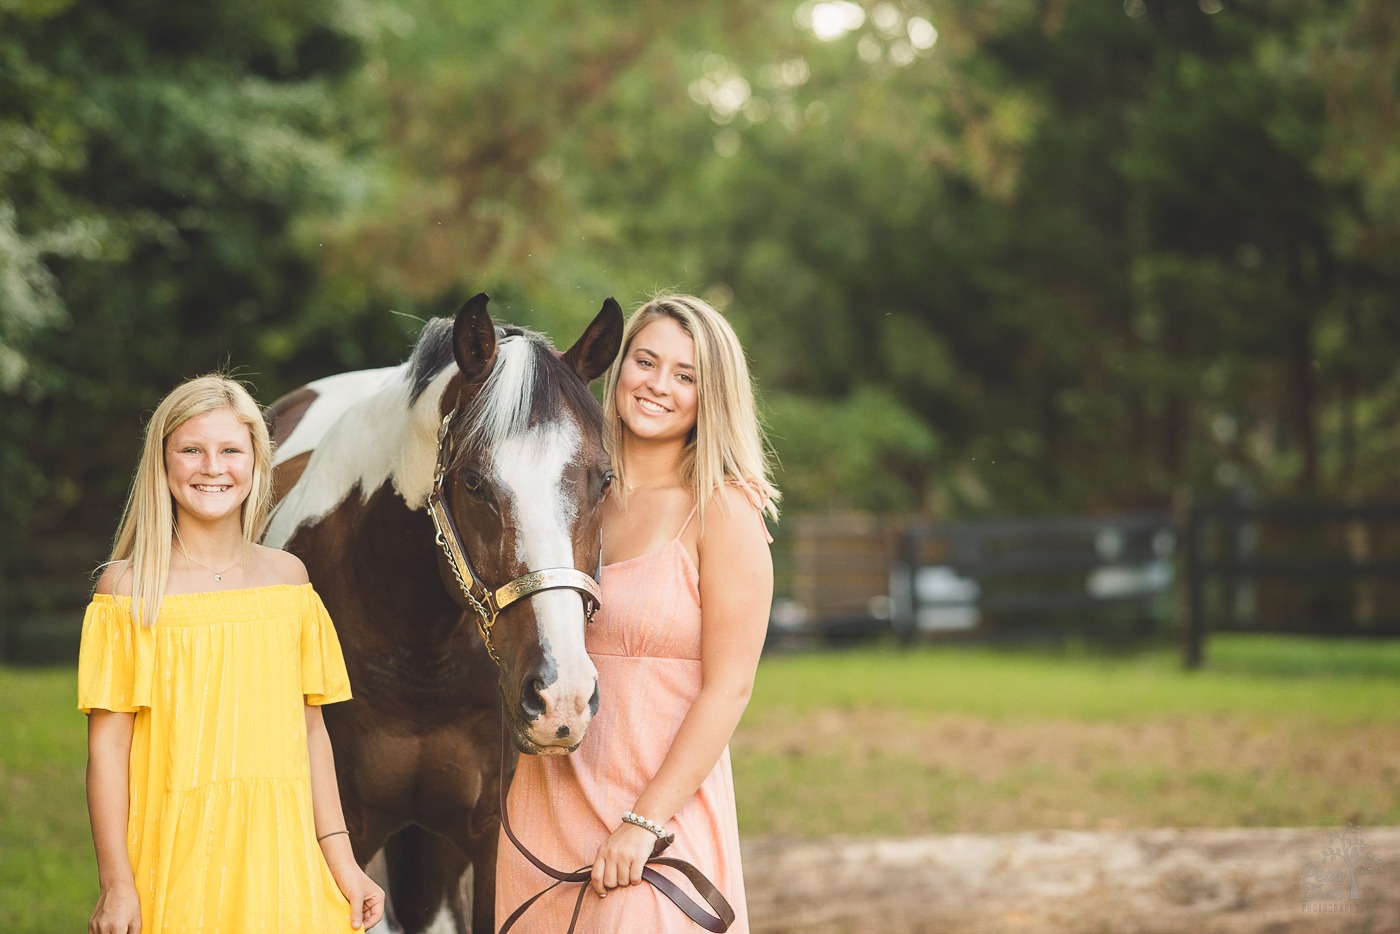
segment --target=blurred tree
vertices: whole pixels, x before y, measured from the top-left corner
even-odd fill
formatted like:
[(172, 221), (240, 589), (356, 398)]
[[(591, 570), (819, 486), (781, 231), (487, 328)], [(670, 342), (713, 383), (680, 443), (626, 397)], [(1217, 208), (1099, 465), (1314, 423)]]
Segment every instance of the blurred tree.
[[(877, 388), (936, 431), (942, 442), (902, 501), (947, 510), (1067, 510), (1165, 503), (1178, 488), (1246, 484), (1265, 491), (1380, 493), (1394, 483), (1364, 466), (1394, 447), (1396, 385), (1382, 361), (1396, 344), (1394, 252), (1383, 250), (1394, 224), (1393, 88), (1355, 108), (1368, 86), (1392, 83), (1397, 16), (1384, 4), (1057, 2), (974, 5), (907, 2), (803, 3), (721, 36), (687, 23), (639, 76), (593, 109), (592, 150), (611, 157), (586, 176), (585, 204), (611, 220), (632, 260), (730, 298), (766, 385), (833, 402)], [(783, 454), (787, 472), (824, 469)]]
[(258, 377), (264, 395), (288, 384), (261, 377), (282, 356), (270, 342), (282, 317), (306, 303), (318, 275), (304, 235), (320, 215), (353, 198), (359, 170), (347, 157), (358, 141), (347, 125), (354, 112), (338, 88), (357, 69), (378, 25), (364, 17), (365, 6), (348, 2), (153, 4), (137, 2), (83, 4), (54, 0), (21, 0), (0, 5), (0, 393), (0, 441), (6, 558), (26, 554), (49, 532), (110, 534), (138, 447), (142, 413), (179, 379), (231, 363)]
[(1295, 48), (1270, 46), (1264, 61), (1271, 71), (1294, 81), (1308, 74), (1316, 83), (1325, 120), (1314, 168), (1321, 182), (1340, 194), (1324, 231), (1332, 263), (1333, 287), (1324, 298), (1326, 313), (1316, 329), (1314, 353), (1321, 403), (1318, 424), (1321, 466), (1331, 489), (1352, 497), (1398, 489), (1394, 465), (1400, 453), (1400, 373), (1393, 364), (1400, 341), (1400, 149), (1395, 142), (1400, 126), (1400, 91), (1394, 78), (1400, 65), (1400, 8), (1383, 0), (1361, 0), (1339, 6), (1311, 4), (1316, 15), (1299, 27), (1300, 40)]
[[(1400, 381), (1389, 361), (1400, 344), (1397, 102), (1400, 14), (1389, 0), (1219, 0), (797, 1), (657, 4), (427, 0), (334, 0), (183, 7), (11, 0), (0, 11), (0, 388), (8, 395), (0, 417), (6, 514), (50, 513), (15, 528), (51, 528), (76, 508), (105, 530), (134, 448), (137, 414), (177, 378), (229, 359), (260, 373), (264, 398), (322, 372), (399, 360), (419, 317), (448, 312), (464, 294), (487, 288), (500, 315), (569, 340), (609, 293), (629, 302), (668, 286), (699, 292), (727, 310), (750, 351), (794, 505), (953, 512), (1080, 510), (1166, 503), (1175, 490), (1225, 485), (1358, 496), (1393, 491)], [(73, 459), (74, 437), (90, 438), (91, 455)]]

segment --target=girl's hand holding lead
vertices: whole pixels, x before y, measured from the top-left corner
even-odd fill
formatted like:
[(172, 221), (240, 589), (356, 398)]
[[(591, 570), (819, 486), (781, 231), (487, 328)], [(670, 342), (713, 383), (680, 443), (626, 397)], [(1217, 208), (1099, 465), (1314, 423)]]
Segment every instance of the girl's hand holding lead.
[(383, 917), (385, 895), (381, 887), (371, 878), (351, 859), (348, 863), (328, 864), (337, 885), (350, 904), (352, 925), (356, 930), (373, 928)]
[(600, 847), (593, 863), (591, 886), (600, 897), (606, 896), (608, 889), (636, 884), (642, 882), (642, 872), (657, 843), (656, 835), (645, 829), (624, 821)]
[(140, 934), (141, 924), (139, 897), (133, 884), (112, 886), (101, 891), (88, 926), (88, 934)]

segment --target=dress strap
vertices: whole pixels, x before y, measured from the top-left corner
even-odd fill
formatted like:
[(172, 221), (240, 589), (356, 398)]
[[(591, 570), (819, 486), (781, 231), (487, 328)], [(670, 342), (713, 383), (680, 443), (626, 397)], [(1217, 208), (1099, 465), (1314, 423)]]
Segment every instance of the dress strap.
[(768, 500), (768, 490), (756, 480), (731, 480), (730, 483), (738, 487), (744, 494), (755, 510), (766, 540), (770, 545), (774, 540), (764, 519), (764, 509)]
[[(770, 545), (774, 541), (764, 519), (763, 509), (767, 501), (767, 493), (761, 485), (754, 481), (730, 480), (726, 482), (743, 492), (749, 502), (753, 507), (762, 528), (766, 540)], [(688, 515), (675, 537), (679, 539), (698, 512), (698, 501)]]
[(688, 515), (680, 528), (676, 534), (675, 538), (678, 539), (682, 536), (689, 525), (698, 512), (698, 501)]

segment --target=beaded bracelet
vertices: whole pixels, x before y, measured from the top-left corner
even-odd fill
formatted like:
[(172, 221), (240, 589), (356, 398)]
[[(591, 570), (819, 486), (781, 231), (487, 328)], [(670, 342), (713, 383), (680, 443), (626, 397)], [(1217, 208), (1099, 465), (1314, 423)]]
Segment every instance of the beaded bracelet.
[(659, 839), (666, 839), (666, 834), (665, 829), (660, 825), (629, 810), (623, 813), (622, 820), (640, 827), (651, 832)]

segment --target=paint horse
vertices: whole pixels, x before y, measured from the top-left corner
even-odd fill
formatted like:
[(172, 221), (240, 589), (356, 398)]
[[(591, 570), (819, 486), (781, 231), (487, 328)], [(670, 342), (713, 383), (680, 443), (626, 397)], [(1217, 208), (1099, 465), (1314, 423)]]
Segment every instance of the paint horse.
[(274, 484), (280, 495), (263, 538), (301, 557), (338, 628), (355, 699), (326, 708), (345, 814), (356, 856), (363, 866), (383, 847), (393, 927), (409, 932), (468, 929), (484, 934), (493, 930), (502, 710), (516, 749), (527, 754), (564, 755), (578, 746), (599, 703), (597, 673), (583, 645), (586, 620), (597, 606), (596, 574), (600, 559), (600, 505), (613, 476), (602, 443), (602, 411), (586, 386), (607, 369), (619, 349), (623, 315), (611, 297), (574, 346), (561, 355), (538, 333), (493, 324), (483, 293), (465, 303), (454, 318), (427, 322), (408, 361), (396, 367), (341, 374), (313, 382), (274, 403), (269, 415), (276, 447)]

